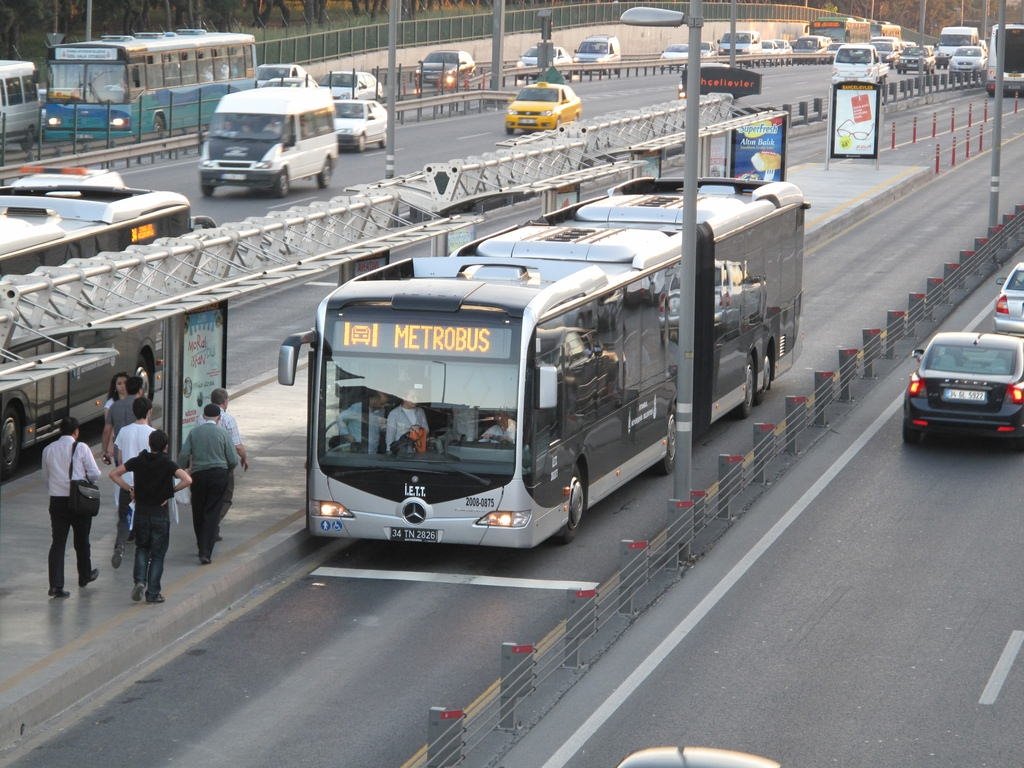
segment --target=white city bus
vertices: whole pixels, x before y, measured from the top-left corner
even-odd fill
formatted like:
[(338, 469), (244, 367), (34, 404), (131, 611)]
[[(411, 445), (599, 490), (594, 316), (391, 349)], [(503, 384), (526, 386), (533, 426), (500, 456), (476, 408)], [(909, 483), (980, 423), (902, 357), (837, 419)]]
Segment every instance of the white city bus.
[[(35, 174), (7, 187), (0, 187), (0, 285), (6, 276), (28, 274), (43, 266), (60, 266), (75, 258), (90, 258), (103, 251), (121, 252), (130, 245), (151, 243), (158, 238), (184, 234), (192, 230), (189, 200), (178, 193), (127, 189), (116, 172), (28, 167), (21, 170)], [(127, 330), (118, 326), (79, 328), (69, 319), (68, 327), (36, 333), (0, 323), (0, 375), (27, 362), (81, 347), (115, 349), (118, 354), (85, 370), (39, 380), (27, 375), (17, 387), (0, 391), (0, 477), (8, 477), (17, 468), (23, 449), (56, 436), (62, 418), (74, 415), (81, 423), (101, 416), (112, 373), (122, 370), (143, 376), (149, 393), (153, 394), (163, 353), (158, 323), (144, 323)]]
[(998, 24), (992, 27), (986, 74), (986, 91), (991, 98), (995, 96), (998, 57), (1000, 48), (1004, 48), (1003, 95), (1024, 95), (1024, 24), (1007, 23), (1005, 31)]
[[(675, 457), (675, 380), (678, 351), (672, 332), (672, 301), (683, 236), (677, 231), (581, 221), (533, 222), (468, 244), (450, 257), (407, 259), (355, 278), (333, 292), (318, 307), (315, 330), (287, 338), (280, 351), (279, 381), (293, 384), (299, 346), (311, 343), (307, 527), (311, 535), (530, 548), (553, 536), (571, 541), (591, 506), (648, 468), (670, 473)], [(770, 372), (757, 387), (754, 374), (762, 360), (783, 359), (796, 337), (801, 288), (804, 202), (792, 184), (777, 183), (759, 188), (759, 196), (739, 190), (705, 200), (696, 257), (694, 428), (698, 433), (728, 410), (744, 416), (771, 379)], [(426, 426), (426, 436), (403, 428), (410, 419)], [(771, 329), (784, 322), (786, 339), (771, 338)], [(380, 431), (385, 417), (403, 429)]]

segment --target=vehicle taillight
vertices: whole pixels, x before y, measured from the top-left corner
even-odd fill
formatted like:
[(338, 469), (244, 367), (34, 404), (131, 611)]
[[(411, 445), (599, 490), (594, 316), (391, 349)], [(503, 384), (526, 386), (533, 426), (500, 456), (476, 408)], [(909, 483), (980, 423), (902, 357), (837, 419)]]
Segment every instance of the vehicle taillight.
[(925, 382), (916, 372), (911, 375), (907, 391), (910, 396), (917, 396), (923, 393), (925, 389)]
[(995, 306), (995, 310), (996, 314), (1009, 315), (1008, 304), (1006, 295), (1000, 295), (997, 300)]
[(1011, 384), (1007, 386), (1007, 395), (1011, 403), (1016, 404), (1020, 404), (1024, 403), (1024, 386), (1017, 384)]

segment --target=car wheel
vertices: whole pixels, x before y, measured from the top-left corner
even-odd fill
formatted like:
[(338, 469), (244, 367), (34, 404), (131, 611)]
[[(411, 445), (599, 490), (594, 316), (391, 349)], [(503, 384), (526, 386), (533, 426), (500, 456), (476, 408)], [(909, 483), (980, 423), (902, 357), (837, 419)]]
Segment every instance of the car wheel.
[(276, 179), (274, 187), (274, 193), (277, 197), (282, 198), (287, 196), (290, 190), (290, 182), (287, 169), (283, 169)]
[(676, 450), (676, 438), (675, 403), (670, 405), (671, 409), (666, 420), (666, 453), (658, 463), (654, 465), (653, 469), (656, 474), (664, 476), (672, 474), (675, 466)]
[(201, 184), (201, 192), (203, 197), (209, 197), (213, 196), (215, 190), (215, 186), (210, 184)]
[(19, 464), (21, 448), (22, 424), (20, 411), (15, 405), (9, 405), (3, 415), (3, 419), (0, 423), (0, 478), (6, 479), (11, 476)]
[(916, 445), (921, 443), (923, 439), (923, 433), (918, 430), (912, 429), (906, 420), (904, 420), (902, 428), (902, 438), (904, 443), (910, 445)]
[(333, 167), (332, 159), (329, 157), (325, 159), (322, 170), (317, 175), (316, 180), (319, 189), (326, 189), (329, 185), (331, 179)]
[(754, 404), (757, 405), (762, 403), (766, 394), (770, 388), (773, 376), (773, 370), (771, 358), (767, 350), (763, 357), (759, 373), (759, 381), (754, 396)]
[(744, 392), (743, 401), (734, 409), (733, 414), (737, 420), (742, 420), (748, 418), (752, 413), (755, 400), (756, 383), (755, 379), (754, 360), (752, 356), (748, 356), (745, 366), (744, 379)]
[(366, 141), (365, 134), (361, 134), (357, 139), (356, 144), (357, 151), (361, 153), (365, 150)]
[(582, 472), (578, 463), (570, 481), (568, 490), (566, 523), (557, 535), (559, 543), (568, 544), (574, 539), (585, 515), (587, 508), (586, 490)]
[(510, 136), (515, 134), (515, 129), (510, 127), (506, 126), (505, 130), (507, 135), (511, 135)]

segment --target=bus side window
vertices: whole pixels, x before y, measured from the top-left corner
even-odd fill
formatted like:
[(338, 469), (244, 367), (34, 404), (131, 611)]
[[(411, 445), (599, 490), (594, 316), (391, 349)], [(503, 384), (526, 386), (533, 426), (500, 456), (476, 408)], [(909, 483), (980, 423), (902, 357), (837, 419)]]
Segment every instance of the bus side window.
[(181, 81), (182, 85), (193, 84), (197, 83), (197, 76), (196, 63), (190, 51), (183, 51), (180, 53)]
[(8, 105), (18, 105), (23, 103), (23, 97), (20, 77), (15, 77), (7, 78), (5, 83), (7, 94), (7, 101)]
[(130, 68), (131, 85), (133, 89), (142, 89), (142, 69), (137, 63)]

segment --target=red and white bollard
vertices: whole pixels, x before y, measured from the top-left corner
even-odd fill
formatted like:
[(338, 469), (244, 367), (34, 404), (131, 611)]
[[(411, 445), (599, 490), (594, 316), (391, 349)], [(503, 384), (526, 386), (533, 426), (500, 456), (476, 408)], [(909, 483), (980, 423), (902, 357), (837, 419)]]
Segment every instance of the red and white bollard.
[(955, 134), (952, 138), (951, 163), (951, 167), (956, 167), (956, 152), (957, 144)]
[(891, 125), (891, 150), (896, 150), (896, 124), (894, 120)]
[(933, 112), (932, 130), (931, 134), (931, 138), (936, 138), (937, 132), (937, 113)]
[(935, 150), (935, 173), (936, 175), (940, 173), (940, 144), (936, 143)]
[(968, 117), (967, 124), (968, 128), (972, 126), (973, 122), (973, 103), (968, 103)]
[(955, 106), (951, 108), (951, 114), (950, 131), (952, 134), (955, 130), (956, 117), (956, 110)]
[(965, 159), (970, 159), (971, 155), (971, 130), (969, 126), (966, 130), (965, 145)]
[(914, 115), (912, 123), (912, 144), (916, 144), (917, 136), (917, 117)]

